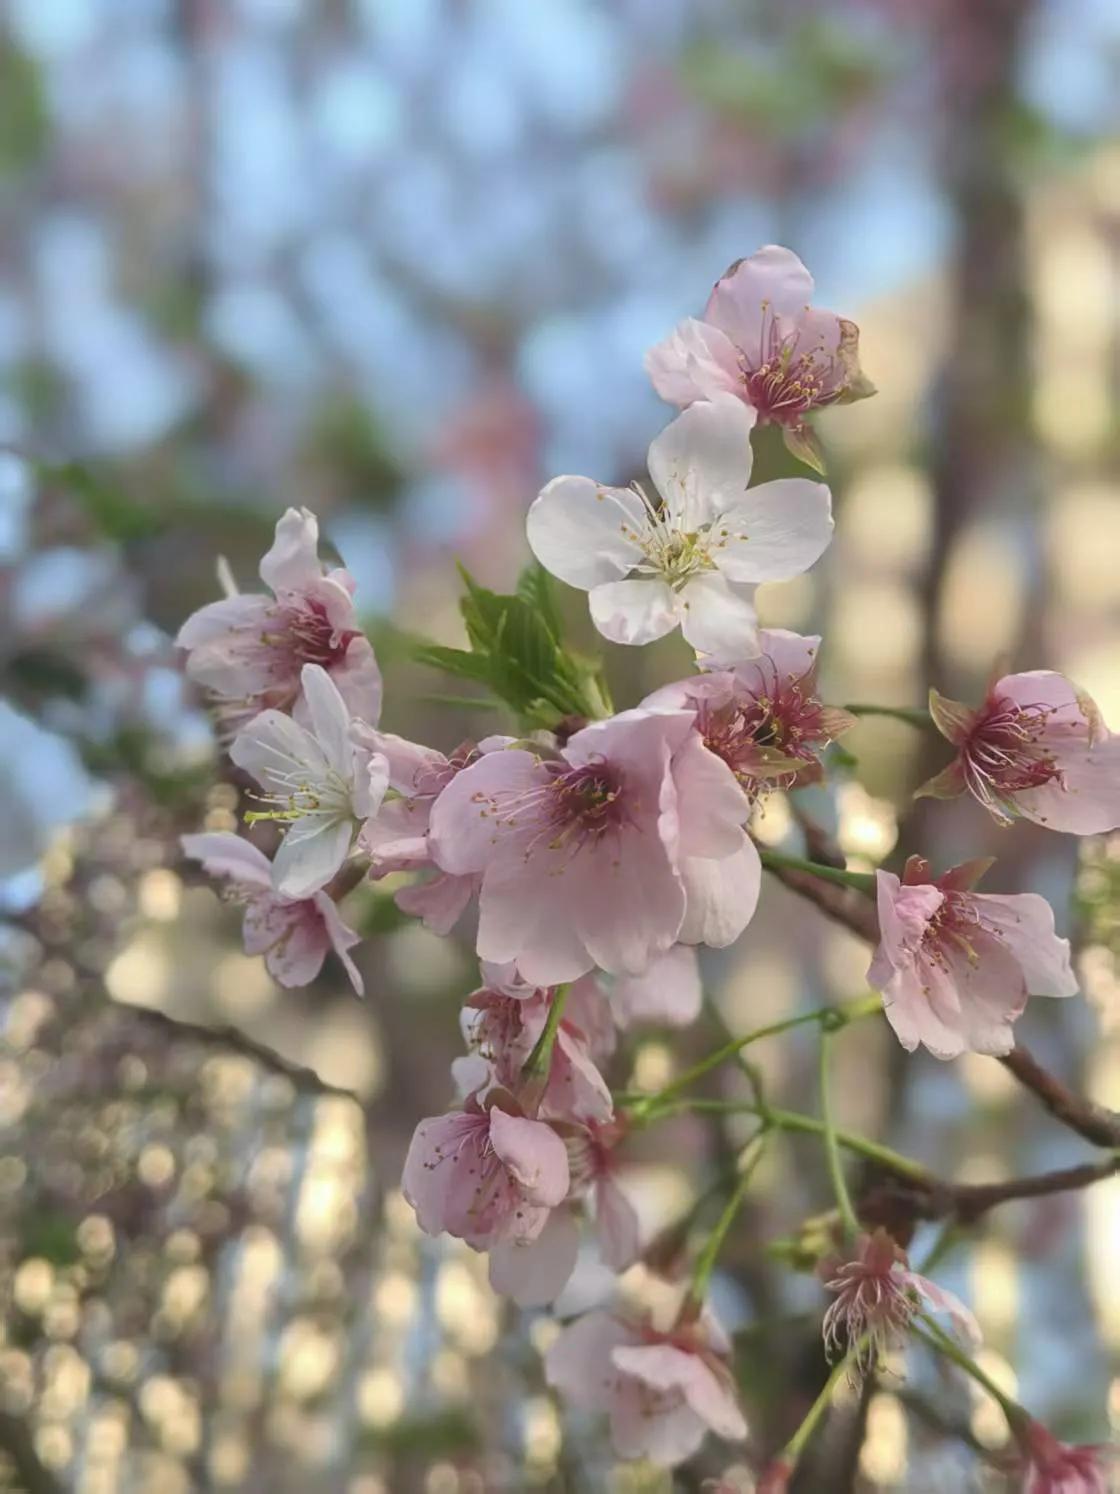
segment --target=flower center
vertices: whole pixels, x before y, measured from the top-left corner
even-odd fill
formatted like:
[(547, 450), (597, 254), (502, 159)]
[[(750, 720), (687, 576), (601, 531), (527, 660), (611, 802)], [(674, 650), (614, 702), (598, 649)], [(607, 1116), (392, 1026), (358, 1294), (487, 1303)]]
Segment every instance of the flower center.
[[(710, 525), (688, 533), (681, 529), (665, 504), (653, 502), (636, 482), (633, 489), (641, 499), (646, 511), (646, 522), (642, 527), (635, 527), (625, 520), (620, 526), (624, 536), (639, 547), (645, 559), (635, 568), (640, 572), (657, 576), (678, 591), (693, 577), (717, 569), (711, 552)], [(727, 538), (724, 530), (716, 547)]]
[[(759, 789), (760, 747), (808, 762), (814, 761), (814, 746), (828, 740), (821, 716), (822, 706), (806, 676), (783, 680), (775, 673), (770, 681), (761, 670), (757, 693), (744, 694), (722, 706), (702, 705), (697, 715), (698, 726), (707, 747), (727, 764), (746, 791)], [(766, 781), (769, 786), (790, 786), (797, 776), (795, 771), (775, 777), (767, 774)]]
[(557, 846), (571, 838), (581, 842), (598, 839), (609, 830), (617, 828), (625, 818), (622, 796), (622, 779), (617, 769), (605, 761), (559, 771), (548, 786), (551, 796), (548, 813), (555, 836), (552, 845)]
[(328, 668), (342, 661), (352, 640), (358, 636), (357, 630), (337, 630), (330, 621), (323, 603), (314, 599), (302, 599), (296, 604), (285, 603), (278, 608), (281, 624), (280, 631), (268, 640), (286, 659), (297, 674), (303, 665), (310, 663)]
[(999, 937), (997, 931), (987, 928), (982, 922), (973, 899), (956, 891), (951, 890), (944, 893), (943, 901), (926, 925), (921, 940), (923, 954), (935, 965), (946, 971), (948, 967), (948, 957), (955, 950), (964, 953), (970, 965), (979, 964), (979, 955), (975, 947), (977, 934), (982, 932), (993, 937)]
[(1053, 708), (1039, 703), (1023, 707), (1005, 698), (992, 702), (976, 722), (962, 748), (962, 764), (967, 783), (973, 793), (997, 818), (1007, 822), (1015, 815), (1012, 795), (1056, 781), (1061, 784), (1062, 772), (1054, 755), (1044, 740)]

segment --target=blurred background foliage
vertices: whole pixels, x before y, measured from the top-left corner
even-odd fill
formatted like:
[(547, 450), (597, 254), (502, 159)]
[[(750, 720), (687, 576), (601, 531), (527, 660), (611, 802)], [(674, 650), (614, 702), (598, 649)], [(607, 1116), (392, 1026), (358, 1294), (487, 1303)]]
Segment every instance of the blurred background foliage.
[[(821, 419), (839, 529), (823, 565), (761, 597), (767, 623), (822, 633), (828, 698), (921, 705), (925, 683), (975, 698), (998, 660), (1066, 669), (1120, 727), (1120, 12), (1110, 0), (275, 0), (4, 0), (0, 7), (0, 883), (3, 1052), (0, 1056), (0, 1476), (12, 1488), (114, 1490), (668, 1490), (670, 1479), (614, 1466), (599, 1427), (562, 1426), (539, 1373), (550, 1321), (505, 1311), (470, 1252), (419, 1237), (395, 1185), (413, 1123), (447, 1104), (458, 1002), (474, 981), (469, 940), (440, 941), (398, 916), (383, 887), (354, 893), (369, 999), (358, 1005), (333, 967), (308, 991), (282, 991), (240, 949), (238, 918), (177, 856), (179, 832), (237, 823), (204, 710), (184, 688), (170, 640), (186, 613), (215, 595), (219, 553), (247, 588), (282, 507), (307, 504), (349, 569), (386, 673), (385, 725), (444, 748), (509, 722), (500, 710), (447, 705), (463, 686), (413, 657), (410, 634), (462, 648), (457, 556), (484, 586), (511, 593), (525, 559), (522, 515), (543, 479), (565, 470), (625, 482), (668, 415), (647, 386), (641, 358), (732, 260), (770, 240), (791, 244), (816, 273), (819, 302), (857, 320), (877, 398)], [(859, 770), (803, 797), (857, 866), (921, 845), (935, 862), (998, 852), (998, 887), (1042, 890), (1077, 943), (1085, 1001), (1030, 1007), (1020, 1028), (1044, 1061), (1104, 1102), (1120, 1093), (1120, 844), (1077, 845), (1024, 826), (996, 832), (970, 804), (910, 807), (908, 792), (941, 763), (937, 747), (900, 722), (864, 721), (847, 741)], [(1120, 1409), (1119, 1188), (1005, 1208), (945, 1257), (945, 1280), (974, 1302), (989, 1342), (986, 1365), (1065, 1435), (1103, 1440)], [(993, 1063), (904, 1057), (882, 1030), (842, 1044), (841, 1117), (963, 1180), (1076, 1161), (1077, 1142), (1033, 1110)], [(716, 1280), (760, 1450), (779, 1444), (821, 1384), (817, 1288), (777, 1269), (764, 1244), (796, 1233), (827, 1195), (813, 1148), (774, 1145)], [(838, 1417), (799, 1488), (943, 1491), (1000, 1486), (1001, 1421), (920, 1366)], [(627, 1048), (618, 1082), (657, 1086), (728, 1026), (739, 1030), (863, 990), (866, 950), (773, 886), (741, 944), (707, 962), (713, 1014), (683, 1037), (652, 1034)], [(681, 1117), (633, 1147), (631, 1182), (648, 1236), (669, 1229), (732, 1154), (742, 1133)], [(639, 652), (610, 649), (605, 673), (618, 708), (690, 666), (679, 641)], [(759, 1054), (776, 1096), (811, 1084), (813, 1045), (793, 1036)], [(231, 1025), (312, 1070), (278, 1074), (209, 1030)], [(775, 797), (756, 829), (766, 842), (796, 844), (798, 806)], [(568, 636), (595, 655), (582, 597), (560, 596)], [(728, 1462), (711, 1447), (673, 1485), (692, 1490)], [(760, 440), (758, 478), (795, 470), (780, 443)]]

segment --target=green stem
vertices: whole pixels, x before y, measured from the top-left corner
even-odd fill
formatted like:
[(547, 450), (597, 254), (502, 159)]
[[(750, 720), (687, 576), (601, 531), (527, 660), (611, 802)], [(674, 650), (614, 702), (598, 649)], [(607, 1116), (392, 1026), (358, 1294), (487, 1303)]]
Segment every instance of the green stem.
[(759, 853), (762, 864), (771, 870), (793, 870), (810, 874), (820, 879), (846, 887), (853, 888), (868, 895), (873, 895), (875, 890), (875, 878), (873, 874), (856, 872), (823, 865), (802, 857), (781, 853), (759, 846)]
[(642, 1097), (635, 1106), (639, 1120), (645, 1111), (655, 1109), (662, 1103), (673, 1098), (698, 1079), (727, 1060), (737, 1056), (742, 1049), (766, 1037), (773, 1036), (800, 1026), (815, 1024), (836, 1029), (881, 1011), (882, 1003), (880, 996), (869, 996), (834, 1006), (820, 1008), (752, 1031), (741, 1037), (733, 1038), (696, 1063), (664, 1088), (654, 1094)]
[(566, 984), (557, 987), (553, 996), (542, 1032), (522, 1067), (521, 1078), (526, 1079), (547, 1073), (556, 1036), (563, 1014), (570, 988)]
[(826, 1031), (821, 1034), (819, 1074), (820, 1102), (824, 1129), (825, 1151), (830, 1177), (846, 1235), (851, 1238), (859, 1234), (860, 1229), (859, 1222), (852, 1204), (844, 1175), (837, 1134), (832, 1114), (830, 1092), (830, 1063), (832, 1048), (832, 1032)]
[(933, 726), (933, 718), (928, 711), (916, 708), (893, 707), (874, 704), (860, 703), (856, 704), (845, 704), (844, 709), (856, 717), (879, 716), (897, 719), (918, 728), (928, 728)]
[(980, 1366), (947, 1334), (925, 1314), (919, 1314), (919, 1321), (911, 1323), (911, 1333), (930, 1348), (948, 1359), (978, 1383), (1000, 1406), (1015, 1434), (1029, 1418), (1029, 1413), (1002, 1390)]
[[(672, 1101), (649, 1117), (640, 1117), (638, 1123), (644, 1124), (661, 1119), (664, 1115), (689, 1111), (710, 1114), (750, 1114), (768, 1122), (777, 1129), (798, 1134), (822, 1136), (826, 1133), (822, 1120), (801, 1113), (743, 1101), (729, 1101), (701, 1098), (687, 1098)], [(897, 1175), (909, 1178), (920, 1185), (930, 1185), (935, 1180), (925, 1167), (900, 1153), (878, 1143), (843, 1129), (837, 1129), (834, 1134), (839, 1145), (846, 1150), (865, 1157)], [(623, 1099), (616, 1096), (617, 1103), (624, 1103)]]
[(843, 1358), (832, 1369), (822, 1389), (806, 1415), (775, 1461), (789, 1466), (791, 1472), (796, 1466), (809, 1440), (831, 1403), (832, 1397), (839, 1382), (849, 1371), (851, 1365), (866, 1344), (866, 1337), (850, 1348)]
[(725, 1238), (740, 1208), (753, 1175), (765, 1151), (767, 1132), (764, 1128), (748, 1145), (736, 1181), (726, 1204), (694, 1266), (691, 1283), (683, 1309), (684, 1316), (699, 1312), (705, 1299), (708, 1283)]

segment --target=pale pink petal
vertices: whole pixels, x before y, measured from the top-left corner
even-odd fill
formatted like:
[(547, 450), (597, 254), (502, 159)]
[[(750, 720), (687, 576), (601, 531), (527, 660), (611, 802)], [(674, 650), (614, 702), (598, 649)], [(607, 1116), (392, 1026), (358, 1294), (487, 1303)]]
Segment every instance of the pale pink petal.
[(767, 245), (752, 255), (737, 262), (715, 285), (704, 312), (704, 319), (724, 331), (735, 345), (744, 351), (751, 360), (763, 361), (768, 352), (764, 334), (775, 316), (796, 316), (807, 309), (813, 293), (813, 278), (797, 255), (782, 246)]
[(761, 629), (759, 635), (760, 653), (771, 665), (780, 679), (799, 679), (811, 676), (817, 664), (821, 640), (819, 635), (802, 635), (783, 629)]
[(710, 1429), (725, 1439), (738, 1440), (747, 1436), (747, 1426), (730, 1386), (723, 1383), (700, 1355), (688, 1352), (669, 1343), (630, 1346), (619, 1346), (610, 1355), (617, 1368), (652, 1388), (663, 1393), (675, 1390), (681, 1392), (692, 1409)]
[(185, 855), (200, 862), (210, 875), (227, 877), (244, 884), (265, 888), (272, 886), (272, 865), (260, 849), (245, 838), (230, 832), (210, 832), (180, 836), (180, 843)]
[(595, 963), (574, 926), (573, 905), (577, 875), (565, 874), (551, 883), (546, 877), (527, 876), (521, 859), (510, 859), (486, 872), (479, 897), (479, 924), (476, 949), (481, 959), (497, 962), (516, 960), (525, 977), (535, 985), (546, 987), (578, 979), (592, 969)]
[(612, 1012), (612, 1004), (596, 977), (588, 975), (574, 982), (569, 988), (564, 1014), (564, 1023), (578, 1030), (592, 1057), (599, 1060), (609, 1057), (616, 1047), (617, 1039)]
[(565, 1326), (549, 1347), (544, 1357), (546, 1382), (577, 1408), (602, 1411), (608, 1405), (616, 1385), (617, 1375), (610, 1356), (614, 1347), (639, 1342), (639, 1336), (629, 1324), (606, 1311), (593, 1311)]
[(748, 658), (758, 653), (758, 631), (753, 586), (734, 586), (720, 572), (701, 574), (688, 582), (680, 595), (683, 607), (682, 632), (685, 639), (697, 652), (717, 663)]
[(738, 352), (729, 338), (716, 327), (693, 317), (681, 322), (669, 336), (646, 353), (644, 363), (656, 391), (664, 399), (673, 404), (683, 407), (721, 392), (735, 393), (742, 389), (743, 381)]
[(547, 1223), (535, 1240), (524, 1242), (503, 1242), (491, 1248), (489, 1255), (489, 1276), (491, 1285), (496, 1292), (509, 1297), (522, 1308), (540, 1307), (553, 1302), (564, 1289), (575, 1267), (579, 1244), (579, 1229), (570, 1209), (558, 1207), (550, 1213)]
[(440, 935), (448, 935), (465, 910), (478, 885), (477, 879), (474, 875), (454, 876), (442, 873), (399, 890), (395, 896), (396, 905), (404, 912), (420, 918), (429, 930)]
[(585, 591), (625, 576), (643, 557), (634, 535), (644, 533), (649, 520), (642, 499), (631, 490), (606, 487), (584, 477), (560, 476), (548, 483), (531, 505), (526, 521), (527, 538), (534, 555), (547, 570), (568, 584)]
[(361, 975), (348, 952), (362, 942), (361, 936), (344, 921), (335, 902), (325, 893), (319, 892), (314, 895), (314, 905), (323, 923), (331, 947), (343, 965), (357, 995), (361, 996), (365, 993)]
[(646, 1458), (657, 1467), (671, 1468), (691, 1457), (703, 1442), (708, 1428), (680, 1394), (666, 1398), (662, 1404), (651, 1402), (651, 1392), (641, 1381), (623, 1374), (611, 1403), (611, 1423), (612, 1443), (617, 1454), (624, 1459)]
[(640, 1251), (640, 1231), (637, 1213), (626, 1195), (610, 1176), (599, 1177), (594, 1188), (594, 1200), (596, 1231), (602, 1260), (609, 1269), (617, 1273), (623, 1272), (638, 1259)]
[(743, 840), (742, 825), (748, 820), (751, 810), (750, 802), (728, 765), (706, 747), (698, 733), (691, 733), (673, 755), (671, 769), (676, 787), (680, 825), (679, 851), (682, 855), (718, 858), (740, 852)]
[(642, 645), (664, 637), (676, 627), (681, 617), (676, 596), (668, 585), (659, 578), (623, 580), (597, 585), (590, 591), (589, 604), (592, 619), (598, 631), (610, 641), (621, 644)]
[(266, 967), (279, 984), (287, 988), (298, 988), (308, 985), (319, 973), (331, 945), (327, 930), (313, 903), (309, 902), (289, 905), (291, 914), (286, 934), (265, 954)]
[[(195, 650), (216, 640), (224, 640), (229, 633), (258, 632), (273, 605), (271, 598), (258, 594), (239, 594), (206, 605), (196, 611), (182, 624), (175, 641), (178, 647)], [(188, 671), (193, 673), (192, 661), (188, 661)]]
[(541, 1122), (512, 1115), (496, 1108), (490, 1112), (490, 1138), (495, 1152), (515, 1179), (529, 1202), (552, 1208), (561, 1203), (567, 1195), (569, 1184), (569, 1169), (567, 1153), (563, 1142), (551, 1127)]
[(1086, 738), (1057, 741), (1058, 729), (1053, 729), (1047, 735), (1047, 744), (1056, 754), (1062, 777), (1037, 788), (1016, 792), (1013, 797), (1015, 806), (1025, 817), (1050, 829), (1064, 833), (1083, 835), (1104, 833), (1120, 827), (1120, 736), (1108, 735), (1091, 743)]
[(376, 816), (365, 821), (359, 835), (359, 845), (372, 859), (371, 873), (377, 878), (391, 871), (416, 870), (431, 865), (431, 855), (427, 837), (432, 800), (397, 798), (381, 805)]
[(374, 725), (379, 718), (382, 694), (382, 678), (371, 643), (363, 635), (351, 638), (341, 661), (331, 666), (330, 672), (331, 678), (353, 716)]
[(968, 1347), (978, 1348), (982, 1341), (982, 1334), (978, 1320), (971, 1310), (956, 1295), (917, 1273), (909, 1273), (911, 1283), (936, 1313), (943, 1313), (948, 1316), (957, 1335)]
[(349, 854), (353, 830), (352, 825), (344, 820), (325, 820), (309, 816), (292, 823), (288, 828), (273, 860), (273, 879), (276, 890), (288, 897), (296, 899), (308, 898), (327, 884), (339, 870)]
[(1069, 941), (1056, 936), (1053, 909), (1040, 895), (1027, 893), (1007, 895), (974, 894), (974, 899), (985, 925), (997, 931), (1020, 969), (1029, 995), (1064, 997), (1076, 994), (1078, 983), (1071, 966)]
[(288, 508), (277, 524), (273, 544), (260, 563), (260, 577), (275, 593), (299, 591), (321, 577), (322, 569), (317, 553), (318, 537), (318, 520), (308, 509)]
[(570, 868), (577, 882), (572, 895), (576, 931), (594, 964), (611, 974), (639, 974), (674, 944), (685, 910), (685, 898), (680, 879), (660, 846), (649, 847), (641, 836), (631, 833), (620, 835), (615, 857), (582, 857)]
[(751, 434), (756, 418), (755, 411), (730, 394), (719, 395), (709, 401), (693, 404), (681, 414), (651, 443), (648, 455), (649, 475), (674, 519), (686, 533), (697, 531), (740, 503), (747, 490), (752, 464)]
[(741, 584), (787, 580), (808, 570), (822, 556), (832, 537), (831, 494), (827, 485), (801, 478), (785, 478), (748, 488), (734, 503), (723, 508), (715, 533), (728, 532), (721, 547), (712, 552), (717, 566), (728, 579)]
[[(546, 776), (536, 756), (521, 749), (505, 749), (487, 754), (457, 775), (440, 794), (432, 808), (429, 839), (433, 858), (443, 870), (456, 874), (480, 871), (492, 857), (496, 837), (495, 816), (490, 800), (495, 795), (524, 793), (545, 780)], [(513, 956), (501, 955), (493, 958), (504, 959)]]
[(731, 856), (718, 859), (691, 857), (682, 859), (680, 870), (685, 889), (686, 914), (677, 936), (682, 944), (703, 944), (715, 948), (724, 948), (734, 943), (750, 921), (756, 909), (761, 885), (761, 865), (757, 850), (751, 840), (742, 831), (740, 851)]
[(557, 1034), (550, 1075), (538, 1112), (541, 1118), (561, 1122), (609, 1122), (613, 1115), (613, 1102), (610, 1089), (582, 1042), (562, 1026)]
[(684, 1026), (695, 1020), (701, 1010), (702, 992), (698, 961), (695, 949), (684, 944), (677, 944), (658, 960), (654, 961), (642, 976), (617, 978), (611, 989), (611, 1003), (620, 1026), (644, 1023), (653, 1025)]
[(434, 789), (421, 787), (426, 783), (432, 783), (440, 772), (447, 769), (447, 760), (443, 754), (434, 749), (387, 732), (371, 731), (360, 738), (363, 745), (385, 757), (389, 766), (389, 783), (392, 789), (409, 799), (421, 793), (432, 793)]

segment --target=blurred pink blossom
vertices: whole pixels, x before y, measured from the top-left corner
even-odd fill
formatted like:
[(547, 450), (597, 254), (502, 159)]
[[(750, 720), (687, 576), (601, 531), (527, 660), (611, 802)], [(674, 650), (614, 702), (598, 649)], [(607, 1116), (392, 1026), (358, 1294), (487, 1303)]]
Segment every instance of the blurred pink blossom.
[(1105, 1460), (1115, 1458), (1114, 1450), (1101, 1446), (1087, 1445), (1077, 1446), (1060, 1442), (1039, 1422), (1029, 1421), (1020, 1435), (1028, 1460), (1021, 1494), (1108, 1494), (1110, 1483)]
[(728, 1342), (708, 1319), (663, 1332), (616, 1314), (596, 1310), (565, 1327), (545, 1355), (546, 1379), (575, 1407), (609, 1413), (614, 1450), (625, 1459), (645, 1457), (658, 1466), (672, 1467), (693, 1455), (709, 1430), (730, 1441), (746, 1438), (747, 1429), (727, 1362)]

